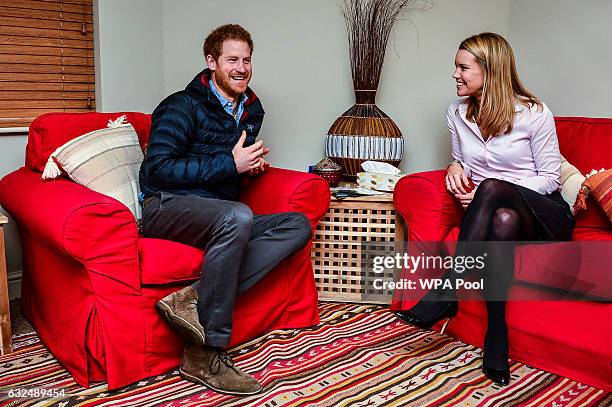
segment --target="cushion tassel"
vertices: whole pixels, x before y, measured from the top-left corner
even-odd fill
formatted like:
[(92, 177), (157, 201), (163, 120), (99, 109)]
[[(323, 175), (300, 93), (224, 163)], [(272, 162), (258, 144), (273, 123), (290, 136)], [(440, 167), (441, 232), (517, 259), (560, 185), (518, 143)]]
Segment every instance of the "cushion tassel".
[(61, 175), (61, 171), (54, 159), (52, 155), (51, 155), (48, 160), (46, 164), (42, 175), (42, 179), (46, 180), (50, 179), (54, 179), (60, 176)]
[(581, 210), (585, 210), (587, 209), (587, 205), (586, 201), (588, 197), (589, 191), (589, 190), (586, 186), (582, 186), (579, 193), (578, 193), (576, 201), (573, 206), (574, 209), (576, 213)]
[(126, 115), (123, 115), (114, 120), (110, 119), (109, 118), (107, 125), (108, 128), (117, 128), (122, 126), (128, 123)]
[(42, 179), (54, 179), (62, 175), (62, 173), (56, 163), (52, 156), (49, 156), (47, 163), (43, 172)]

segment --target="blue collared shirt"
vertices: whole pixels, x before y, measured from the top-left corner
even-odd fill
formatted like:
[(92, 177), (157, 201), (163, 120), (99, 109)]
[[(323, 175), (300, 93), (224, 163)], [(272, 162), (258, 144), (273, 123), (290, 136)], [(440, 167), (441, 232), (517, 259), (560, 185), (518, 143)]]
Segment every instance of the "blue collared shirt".
[[(234, 105), (233, 101), (225, 99), (220, 93), (216, 87), (212, 79), (209, 82), (211, 91), (213, 92), (220, 102), (222, 106), (226, 112), (233, 116), (234, 114)], [(237, 125), (244, 111), (244, 103), (247, 99), (247, 95), (241, 93), (238, 99), (238, 104), (235, 119)]]

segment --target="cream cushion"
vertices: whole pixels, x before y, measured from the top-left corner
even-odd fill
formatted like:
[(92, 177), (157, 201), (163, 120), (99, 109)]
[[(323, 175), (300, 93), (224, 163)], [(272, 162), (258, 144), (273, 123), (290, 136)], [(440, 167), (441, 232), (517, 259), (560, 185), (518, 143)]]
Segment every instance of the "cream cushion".
[(575, 215), (577, 211), (574, 207), (576, 200), (582, 184), (586, 179), (584, 175), (582, 175), (578, 169), (570, 163), (561, 155), (561, 167), (560, 172), (561, 194), (564, 200), (569, 204), (573, 214)]
[(47, 180), (56, 178), (64, 173), (75, 182), (96, 191), (116, 199), (128, 207), (136, 219), (141, 219), (141, 209), (138, 202), (139, 186), (138, 175), (143, 156), (136, 131), (131, 124), (123, 124), (123, 118), (117, 122), (109, 122), (109, 126), (113, 127), (96, 130), (71, 140), (58, 148), (50, 156), (43, 173), (42, 178)]

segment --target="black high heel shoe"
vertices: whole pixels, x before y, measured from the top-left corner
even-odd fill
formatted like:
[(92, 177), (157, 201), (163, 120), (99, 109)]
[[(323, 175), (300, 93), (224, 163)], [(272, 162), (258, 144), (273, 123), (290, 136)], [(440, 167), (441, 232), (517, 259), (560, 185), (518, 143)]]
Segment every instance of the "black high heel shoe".
[(503, 369), (496, 369), (485, 366), (483, 362), (482, 370), (486, 377), (487, 377), (492, 381), (497, 384), (501, 386), (505, 386), (509, 385), (510, 381), (510, 377), (509, 368)]
[[(501, 369), (488, 366), (486, 366), (492, 364), (487, 362), (491, 359), (490, 355), (494, 355), (497, 353), (503, 355), (495, 358), (498, 359), (498, 363), (504, 364), (508, 365), (508, 355), (507, 336), (506, 338), (506, 342), (501, 344), (494, 344), (488, 339), (488, 335), (485, 335), (485, 340), (483, 354), (483, 359), (482, 370), (486, 377), (495, 383), (501, 386), (507, 386), (510, 382), (510, 377), (509, 366)], [(499, 359), (504, 360), (499, 363)]]
[(436, 323), (441, 320), (447, 319), (441, 330), (440, 334), (443, 334), (449, 322), (458, 312), (458, 305), (456, 301), (449, 301), (444, 303), (431, 303), (434, 304), (443, 304), (438, 314), (433, 319), (427, 320), (420, 317), (411, 312), (411, 310), (397, 311), (395, 313), (399, 318), (412, 325), (414, 325), (424, 329), (429, 329)]

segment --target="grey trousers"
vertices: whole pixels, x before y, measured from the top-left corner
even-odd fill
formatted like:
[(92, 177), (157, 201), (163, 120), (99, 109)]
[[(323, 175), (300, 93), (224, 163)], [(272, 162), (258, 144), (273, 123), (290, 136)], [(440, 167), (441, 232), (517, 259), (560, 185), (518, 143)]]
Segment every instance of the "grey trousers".
[(229, 343), (232, 330), (232, 316), (236, 296), (250, 288), (283, 260), (307, 244), (312, 235), (310, 225), (304, 214), (292, 212), (268, 215), (254, 215), (247, 206), (239, 202), (205, 198), (193, 195), (179, 195), (160, 191), (143, 209), (142, 224), (144, 236), (170, 240), (204, 249), (205, 256), (199, 281), (193, 285), (199, 293), (198, 314), (205, 331), (207, 345), (225, 348)]

